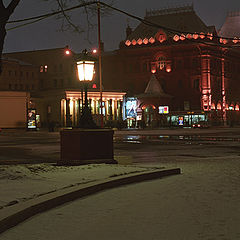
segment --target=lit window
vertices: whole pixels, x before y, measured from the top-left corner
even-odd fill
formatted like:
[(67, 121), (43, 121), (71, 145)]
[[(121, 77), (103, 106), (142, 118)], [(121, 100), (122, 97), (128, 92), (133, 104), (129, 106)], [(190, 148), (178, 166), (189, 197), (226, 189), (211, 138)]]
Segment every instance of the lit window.
[(44, 72), (44, 66), (40, 66), (40, 72)]
[(166, 58), (164, 56), (160, 56), (162, 57), (159, 57), (157, 62), (159, 70), (160, 69), (161, 70), (165, 68), (166, 64)]

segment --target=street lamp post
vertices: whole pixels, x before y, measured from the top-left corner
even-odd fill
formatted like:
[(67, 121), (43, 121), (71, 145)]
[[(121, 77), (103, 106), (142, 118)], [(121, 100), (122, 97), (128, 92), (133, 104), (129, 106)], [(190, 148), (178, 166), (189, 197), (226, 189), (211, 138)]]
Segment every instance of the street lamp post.
[(80, 124), (80, 128), (87, 128), (91, 129), (98, 128), (93, 120), (91, 113), (91, 109), (89, 108), (87, 92), (88, 92), (88, 84), (93, 80), (94, 72), (95, 58), (92, 57), (88, 55), (87, 50), (83, 50), (83, 55), (77, 62), (77, 67), (78, 77), (79, 81), (83, 84), (85, 95), (84, 105), (80, 119), (79, 126)]

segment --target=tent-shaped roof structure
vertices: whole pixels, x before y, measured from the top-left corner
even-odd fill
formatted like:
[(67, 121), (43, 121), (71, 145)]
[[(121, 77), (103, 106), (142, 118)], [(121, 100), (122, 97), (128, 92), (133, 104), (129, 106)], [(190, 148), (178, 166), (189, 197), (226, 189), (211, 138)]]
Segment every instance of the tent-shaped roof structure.
[(172, 96), (165, 93), (161, 85), (157, 79), (156, 78), (154, 74), (153, 73), (148, 84), (143, 94), (138, 95), (138, 97), (157, 97), (161, 98), (162, 97), (167, 98), (171, 98)]
[(219, 32), (219, 36), (232, 38), (236, 37), (240, 37), (240, 11), (236, 12), (230, 12), (227, 17), (224, 23)]

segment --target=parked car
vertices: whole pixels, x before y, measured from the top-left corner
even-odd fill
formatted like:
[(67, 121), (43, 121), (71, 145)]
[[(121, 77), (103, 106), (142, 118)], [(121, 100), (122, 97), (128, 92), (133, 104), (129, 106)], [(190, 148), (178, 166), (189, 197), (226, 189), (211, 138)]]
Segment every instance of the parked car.
[(201, 121), (197, 123), (192, 125), (193, 128), (208, 128), (209, 127), (208, 123), (204, 121)]

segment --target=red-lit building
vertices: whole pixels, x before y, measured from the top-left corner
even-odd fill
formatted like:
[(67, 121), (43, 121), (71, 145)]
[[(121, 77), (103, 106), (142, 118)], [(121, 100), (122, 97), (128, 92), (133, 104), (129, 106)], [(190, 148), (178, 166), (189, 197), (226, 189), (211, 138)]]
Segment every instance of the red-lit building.
[[(153, 126), (172, 125), (178, 125), (189, 126), (200, 121), (208, 121), (214, 124), (224, 124), (239, 120), (240, 86), (239, 88), (240, 74), (240, 53), (239, 49), (240, 43), (239, 36), (233, 39), (226, 39), (219, 36), (214, 26), (207, 26), (197, 15), (192, 6), (185, 6), (185, 7), (166, 9), (147, 12), (144, 19), (145, 23), (140, 23), (133, 31), (129, 26), (126, 31), (126, 39), (120, 43), (119, 49), (110, 53), (105, 54), (103, 63), (104, 75), (104, 87), (113, 89), (113, 88), (125, 90), (130, 98), (136, 97), (136, 115), (129, 117), (130, 125), (136, 126), (138, 120), (144, 120), (145, 124)], [(157, 81), (151, 91), (147, 87), (153, 73)], [(168, 107), (169, 112), (165, 110), (165, 114), (161, 111), (162, 107)], [(161, 91), (155, 89), (161, 89)]]

